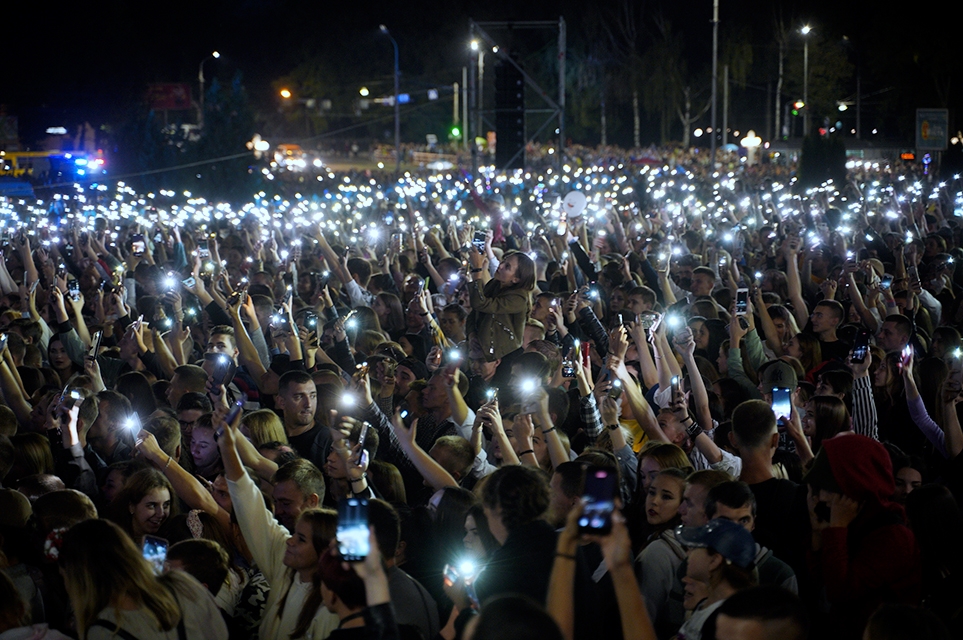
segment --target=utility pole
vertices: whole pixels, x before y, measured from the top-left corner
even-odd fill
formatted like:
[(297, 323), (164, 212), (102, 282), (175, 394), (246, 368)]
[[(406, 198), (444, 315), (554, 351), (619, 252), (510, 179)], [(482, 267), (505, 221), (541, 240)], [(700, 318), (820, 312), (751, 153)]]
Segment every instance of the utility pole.
[(712, 77), (711, 100), (711, 124), (712, 132), (710, 152), (711, 172), (715, 166), (717, 139), (717, 95), (718, 73), (718, 26), (719, 20), (718, 16), (719, 0), (713, 0), (713, 16), (712, 20), (713, 30), (712, 55)]

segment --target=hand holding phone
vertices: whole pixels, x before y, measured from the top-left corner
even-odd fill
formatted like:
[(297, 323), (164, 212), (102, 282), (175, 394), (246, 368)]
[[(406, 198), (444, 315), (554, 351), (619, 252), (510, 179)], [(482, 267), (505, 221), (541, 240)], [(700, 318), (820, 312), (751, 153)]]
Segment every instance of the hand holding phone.
[(368, 503), (367, 499), (351, 498), (345, 498), (340, 501), (338, 507), (338, 522), (336, 535), (338, 543), (339, 552), (345, 562), (359, 562), (365, 560), (370, 552), (368, 513)]
[(591, 466), (586, 469), (583, 497), (585, 503), (583, 511), (578, 521), (580, 533), (599, 535), (606, 535), (611, 532), (612, 524), (612, 515), (615, 509), (616, 483), (616, 475), (609, 470), (599, 467)]

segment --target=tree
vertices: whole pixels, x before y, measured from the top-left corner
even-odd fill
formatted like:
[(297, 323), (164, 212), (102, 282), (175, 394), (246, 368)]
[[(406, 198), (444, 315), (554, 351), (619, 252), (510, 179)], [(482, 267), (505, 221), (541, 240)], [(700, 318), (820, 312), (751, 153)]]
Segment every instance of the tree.
[(648, 113), (659, 120), (660, 143), (664, 145), (670, 140), (670, 124), (674, 119), (683, 95), (686, 67), (683, 55), (683, 41), (681, 35), (672, 33), (671, 23), (662, 16), (656, 16), (655, 21), (656, 34), (651, 44), (642, 57), (642, 68), (646, 70), (644, 78), (643, 106)]
[(215, 160), (191, 171), (202, 184), (201, 192), (208, 198), (221, 198), (236, 202), (245, 202), (259, 187), (262, 175), (257, 171), (249, 171), (254, 157), (246, 152), (245, 145), (255, 134), (254, 117), (239, 72), (228, 86), (223, 85), (215, 79), (211, 84), (205, 99), (204, 128), (198, 141), (193, 147), (192, 154), (198, 161)]

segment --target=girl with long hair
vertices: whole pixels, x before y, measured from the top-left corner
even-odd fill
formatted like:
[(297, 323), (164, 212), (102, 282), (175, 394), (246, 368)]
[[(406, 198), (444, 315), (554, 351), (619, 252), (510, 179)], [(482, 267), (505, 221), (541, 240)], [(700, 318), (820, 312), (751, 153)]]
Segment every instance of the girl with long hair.
[(116, 496), (110, 505), (108, 511), (109, 517), (135, 541), (140, 541), (144, 535), (158, 535), (172, 513), (176, 513), (177, 503), (175, 493), (168, 479), (159, 471), (153, 468), (148, 468), (137, 472), (130, 476), (123, 488)]
[(233, 425), (225, 425), (218, 440), (229, 490), (238, 524), (252, 557), (272, 587), (258, 635), (261, 640), (295, 640), (302, 637), (325, 638), (338, 626), (338, 618), (322, 606), (321, 591), (314, 586), (319, 559), (336, 536), (337, 512), (328, 509), (308, 508), (299, 515), (291, 533), (278, 523), (265, 506), (261, 492), (245, 471), (236, 448), (236, 438), (242, 437), (238, 431), (240, 415)]
[[(640, 589), (645, 599), (649, 615), (657, 629), (671, 635), (674, 630), (668, 628), (670, 596), (677, 571), (685, 558), (685, 550), (675, 537), (674, 530), (682, 522), (679, 512), (686, 484), (687, 473), (677, 468), (669, 468), (658, 473), (651, 483), (647, 492), (644, 530), (648, 533), (642, 550), (635, 559), (637, 573), (640, 577)], [(669, 581), (665, 579), (667, 575), (673, 576)], [(668, 574), (666, 566), (672, 568)]]
[(184, 640), (225, 640), (229, 637), (225, 622), (206, 588), (186, 573), (174, 571), (158, 577), (133, 541), (115, 524), (105, 520), (86, 520), (71, 527), (64, 536), (59, 555), (59, 564), (76, 620), (77, 630), (81, 640), (169, 640), (173, 638)]
[(405, 313), (401, 301), (396, 294), (386, 292), (381, 292), (376, 297), (372, 304), (373, 311), (377, 314), (382, 331), (388, 334), (392, 340), (396, 340), (407, 331), (405, 320)]

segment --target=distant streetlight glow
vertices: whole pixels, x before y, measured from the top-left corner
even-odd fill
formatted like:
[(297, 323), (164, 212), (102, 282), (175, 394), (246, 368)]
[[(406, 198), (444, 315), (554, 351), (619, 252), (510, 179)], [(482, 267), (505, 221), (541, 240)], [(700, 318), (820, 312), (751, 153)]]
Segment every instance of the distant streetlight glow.
[(803, 35), (807, 35), (811, 32), (812, 28), (808, 25), (804, 25), (800, 30), (801, 34)]
[(478, 51), (479, 49), (479, 44), (477, 40), (472, 40), (470, 44), (472, 51)]
[(370, 93), (367, 87), (361, 87), (359, 91), (359, 94), (363, 97), (367, 97)]
[(220, 54), (218, 51), (214, 51), (213, 53), (212, 51), (212, 57), (216, 59), (220, 58)]
[(289, 99), (293, 96), (290, 90), (286, 88), (285, 88), (280, 91), (280, 96), (285, 99)]

